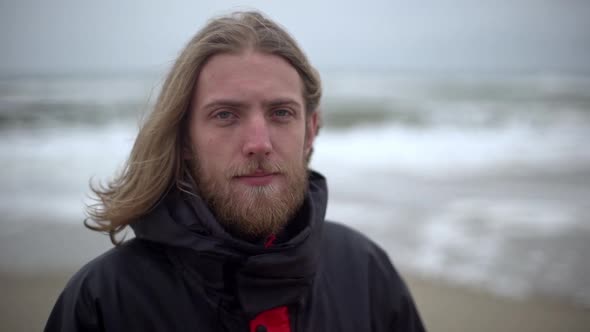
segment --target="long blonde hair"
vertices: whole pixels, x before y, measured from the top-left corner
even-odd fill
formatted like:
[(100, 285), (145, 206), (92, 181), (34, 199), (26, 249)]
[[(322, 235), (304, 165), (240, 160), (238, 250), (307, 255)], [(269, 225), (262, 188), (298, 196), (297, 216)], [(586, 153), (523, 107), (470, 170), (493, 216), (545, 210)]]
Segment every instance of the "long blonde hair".
[(139, 132), (129, 157), (121, 173), (113, 180), (105, 184), (90, 185), (90, 189), (95, 195), (96, 204), (87, 206), (86, 211), (88, 217), (84, 223), (90, 229), (108, 233), (113, 244), (120, 244), (115, 236), (129, 224), (139, 219), (155, 207), (172, 187), (186, 188), (188, 170), (189, 166), (183, 157), (183, 151), (188, 147), (187, 120), (196, 80), (201, 69), (210, 57), (222, 53), (236, 53), (247, 49), (251, 49), (279, 56), (287, 60), (298, 72), (302, 80), (307, 113), (316, 112), (321, 96), (321, 83), (319, 75), (295, 41), (281, 26), (257, 12), (237, 12), (230, 15), (213, 19), (192, 38), (182, 51), (168, 74), (154, 108)]

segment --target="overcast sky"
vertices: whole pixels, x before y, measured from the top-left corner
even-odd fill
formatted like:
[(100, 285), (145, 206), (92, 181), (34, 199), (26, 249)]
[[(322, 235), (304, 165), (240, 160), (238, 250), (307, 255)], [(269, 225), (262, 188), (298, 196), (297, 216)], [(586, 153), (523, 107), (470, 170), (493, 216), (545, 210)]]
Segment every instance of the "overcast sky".
[(582, 0), (459, 0), (453, 1), (437, 0), (408, 1), (376, 0), (350, 1), (148, 1), (17, 0), (0, 0), (0, 73), (38, 73), (143, 70), (160, 71), (168, 67), (184, 44), (211, 16), (226, 13), (234, 9), (258, 8), (286, 27), (300, 43), (315, 65), (322, 69), (378, 69), (440, 71), (456, 70), (467, 71), (507, 71), (590, 72), (590, 1)]

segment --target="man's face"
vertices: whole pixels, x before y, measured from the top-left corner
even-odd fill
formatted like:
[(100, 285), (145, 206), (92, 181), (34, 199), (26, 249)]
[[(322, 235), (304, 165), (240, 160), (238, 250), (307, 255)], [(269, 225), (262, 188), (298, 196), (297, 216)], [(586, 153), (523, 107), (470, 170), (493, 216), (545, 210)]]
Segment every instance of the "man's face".
[(307, 186), (307, 168), (306, 157), (310, 152), (317, 127), (317, 116), (315, 112), (306, 116), (302, 81), (295, 68), (278, 56), (251, 51), (238, 54), (221, 54), (211, 57), (200, 72), (195, 89), (190, 119), (189, 133), (194, 161), (194, 175), (202, 197), (207, 201), (218, 219), (230, 232), (248, 239), (256, 239), (278, 232), (289, 220), (301, 205)]

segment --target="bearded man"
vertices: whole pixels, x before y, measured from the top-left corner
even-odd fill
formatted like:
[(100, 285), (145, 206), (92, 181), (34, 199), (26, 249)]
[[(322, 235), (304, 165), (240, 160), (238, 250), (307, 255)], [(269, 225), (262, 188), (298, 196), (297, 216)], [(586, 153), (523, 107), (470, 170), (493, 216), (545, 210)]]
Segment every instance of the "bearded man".
[[(47, 322), (45, 331), (247, 331), (258, 332), (333, 331), (424, 331), (409, 291), (383, 251), (364, 236), (344, 226), (325, 221), (327, 190), (325, 177), (307, 168), (313, 145), (319, 127), (318, 110), (321, 94), (321, 83), (318, 75), (294, 40), (276, 23), (256, 12), (241, 12), (212, 20), (189, 42), (171, 69), (153, 111), (139, 132), (125, 169), (119, 177), (104, 187), (92, 188), (100, 203), (88, 208), (87, 227), (109, 233), (116, 247), (89, 263), (73, 276), (60, 296)], [(136, 238), (120, 243), (114, 236), (128, 225), (133, 229)]]

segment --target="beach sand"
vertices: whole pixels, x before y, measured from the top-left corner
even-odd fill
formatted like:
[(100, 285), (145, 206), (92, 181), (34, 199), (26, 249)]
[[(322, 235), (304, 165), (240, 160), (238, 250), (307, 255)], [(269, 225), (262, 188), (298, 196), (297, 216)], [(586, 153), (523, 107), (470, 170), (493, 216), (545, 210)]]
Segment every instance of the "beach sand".
[[(109, 244), (107, 237), (88, 231), (78, 225), (45, 224), (32, 227), (25, 231), (9, 234), (5, 231), (0, 237), (0, 293), (3, 297), (0, 301), (0, 319), (3, 331), (41, 331), (58, 295), (71, 275), (86, 261), (108, 248)], [(404, 273), (405, 278), (411, 289), (428, 330), (444, 332), (456, 331), (533, 331), (537, 332), (552, 331), (585, 332), (590, 331), (590, 308), (570, 304), (553, 299), (541, 298), (519, 300), (500, 297), (487, 292), (449, 285), (439, 281), (419, 278)]]
[(406, 279), (411, 289), (428, 331), (450, 332), (455, 331), (474, 331), (481, 332), (496, 331), (547, 332), (551, 331), (586, 332), (590, 331), (590, 308), (560, 302), (553, 299), (543, 298), (516, 300), (497, 296), (481, 291), (457, 287), (435, 281), (416, 278), (407, 275)]

